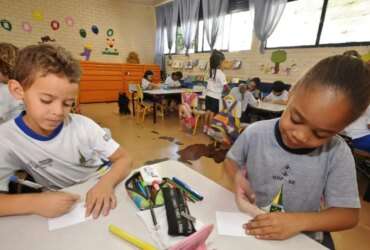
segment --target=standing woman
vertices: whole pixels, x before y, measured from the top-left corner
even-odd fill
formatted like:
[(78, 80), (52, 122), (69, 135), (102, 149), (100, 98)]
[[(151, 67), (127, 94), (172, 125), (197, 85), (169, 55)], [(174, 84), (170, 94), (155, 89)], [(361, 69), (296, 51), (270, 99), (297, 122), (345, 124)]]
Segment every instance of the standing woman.
[(203, 130), (206, 134), (209, 127), (209, 125), (214, 116), (218, 113), (222, 97), (223, 87), (227, 84), (225, 75), (222, 70), (223, 68), (222, 66), (225, 59), (224, 55), (221, 51), (214, 50), (211, 55), (210, 60), (210, 77), (208, 80), (206, 92), (206, 96), (205, 103), (206, 107), (205, 124)]

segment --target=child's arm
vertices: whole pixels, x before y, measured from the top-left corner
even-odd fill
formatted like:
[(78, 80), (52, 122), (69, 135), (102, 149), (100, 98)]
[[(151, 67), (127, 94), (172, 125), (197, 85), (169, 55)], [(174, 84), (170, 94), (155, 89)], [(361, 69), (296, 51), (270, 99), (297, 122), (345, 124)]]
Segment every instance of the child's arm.
[(74, 194), (62, 192), (44, 192), (46, 193), (28, 194), (18, 194), (16, 195), (0, 194), (0, 216), (9, 216), (31, 214), (37, 214), (41, 216), (51, 218), (60, 216), (70, 211), (73, 206), (80, 198), (79, 196)]
[(110, 209), (114, 209), (116, 206), (116, 198), (114, 193), (114, 189), (116, 185), (124, 179), (129, 173), (131, 169), (132, 161), (127, 152), (120, 146), (108, 159), (113, 163), (110, 171), (100, 179), (100, 181), (92, 188), (88, 191), (86, 198), (86, 217), (93, 213), (93, 218), (98, 218), (100, 214), (107, 216)]
[(355, 208), (341, 208), (333, 207), (314, 213), (282, 213), (278, 212), (274, 213), (269, 213), (256, 216), (253, 220), (244, 225), (247, 234), (252, 235), (259, 239), (278, 240), (283, 240), (302, 232), (308, 232), (327, 231), (327, 232), (343, 230), (352, 228), (358, 223), (359, 215), (359, 209)]

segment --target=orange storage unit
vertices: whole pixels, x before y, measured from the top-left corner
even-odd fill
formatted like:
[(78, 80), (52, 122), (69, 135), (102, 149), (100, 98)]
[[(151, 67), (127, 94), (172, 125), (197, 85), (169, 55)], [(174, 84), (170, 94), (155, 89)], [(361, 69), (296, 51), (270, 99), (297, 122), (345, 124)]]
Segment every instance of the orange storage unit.
[(79, 103), (106, 102), (117, 101), (119, 92), (121, 91), (128, 92), (128, 84), (133, 83), (140, 83), (145, 71), (151, 69), (154, 73), (153, 81), (160, 83), (160, 70), (158, 65), (129, 64), (111, 63), (105, 63), (81, 61), (80, 64), (82, 69), (82, 73), (80, 85), (79, 99)]

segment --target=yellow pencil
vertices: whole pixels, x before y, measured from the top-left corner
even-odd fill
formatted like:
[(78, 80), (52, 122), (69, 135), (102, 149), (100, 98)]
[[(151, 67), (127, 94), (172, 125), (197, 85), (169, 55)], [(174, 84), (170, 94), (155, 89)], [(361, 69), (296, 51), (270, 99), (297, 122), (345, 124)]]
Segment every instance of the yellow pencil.
[(141, 240), (134, 236), (124, 231), (118, 227), (114, 225), (110, 224), (109, 227), (109, 231), (122, 239), (134, 245), (140, 249), (143, 250), (158, 250), (157, 248), (150, 244)]

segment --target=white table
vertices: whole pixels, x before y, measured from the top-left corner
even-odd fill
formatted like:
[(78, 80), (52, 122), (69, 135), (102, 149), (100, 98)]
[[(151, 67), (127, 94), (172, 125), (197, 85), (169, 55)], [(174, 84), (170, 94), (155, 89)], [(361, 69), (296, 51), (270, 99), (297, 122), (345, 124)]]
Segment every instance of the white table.
[[(199, 93), (203, 91), (200, 89), (179, 88), (176, 89), (158, 89), (148, 90), (144, 91), (145, 94), (154, 95), (152, 96), (160, 95), (164, 95), (179, 94), (187, 92), (192, 92)], [(153, 123), (156, 123), (156, 106), (158, 98), (153, 98)]]
[(286, 105), (277, 104), (266, 102), (257, 102), (259, 103), (255, 106), (253, 107), (255, 108), (266, 111), (275, 112), (281, 112), (285, 110), (286, 109)]
[[(50, 232), (48, 230), (47, 219), (34, 215), (28, 216), (6, 217), (0, 218), (0, 245), (2, 250), (82, 250), (121, 250), (136, 249), (126, 242), (111, 234), (108, 230), (108, 224), (113, 224), (142, 239), (154, 244), (143, 223), (136, 214), (137, 210), (133, 203), (128, 196), (121, 183), (116, 190), (118, 201), (118, 207), (111, 211), (109, 216), (96, 220), (92, 220), (76, 225)], [(215, 211), (238, 211), (234, 201), (234, 194), (179, 162), (175, 161), (168, 161), (157, 164), (159, 172), (163, 176), (171, 177), (176, 176), (188, 183), (205, 197), (203, 201), (194, 204), (189, 202), (190, 213), (206, 224), (212, 223), (216, 225)], [(218, 235), (216, 228), (210, 237), (211, 241), (209, 249), (225, 250), (268, 249), (300, 250), (327, 249), (304, 235), (299, 235), (284, 241), (266, 241), (258, 240), (252, 237), (231, 237)], [(66, 189), (66, 190), (84, 195), (93, 183), (89, 182)]]

